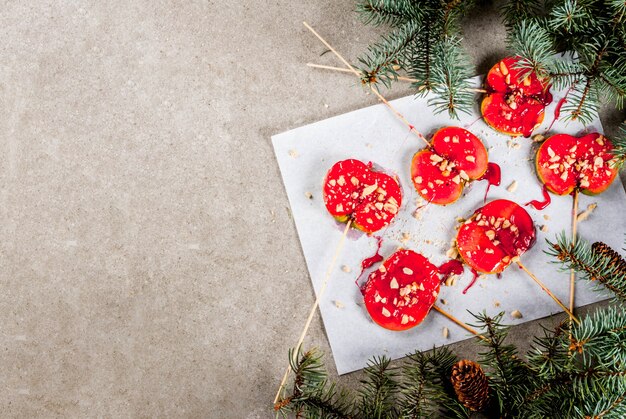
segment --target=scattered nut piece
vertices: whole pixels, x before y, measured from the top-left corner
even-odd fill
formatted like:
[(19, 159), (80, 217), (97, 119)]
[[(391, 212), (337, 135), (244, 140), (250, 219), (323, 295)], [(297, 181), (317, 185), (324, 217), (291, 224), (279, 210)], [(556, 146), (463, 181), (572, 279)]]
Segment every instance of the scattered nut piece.
[(540, 134), (537, 134), (533, 136), (532, 139), (534, 142), (542, 142), (546, 139), (545, 138), (544, 136)]
[(516, 318), (514, 319), (519, 319), (523, 318), (523, 317), (522, 313), (518, 310), (515, 310), (511, 312), (511, 317)]
[(297, 158), (299, 157), (299, 153), (294, 149), (292, 149), (288, 151), (289, 156), (293, 158)]
[(507, 187), (507, 191), (511, 193), (514, 193), (516, 190), (518, 186), (518, 182), (515, 180)]
[(334, 303), (337, 308), (341, 309), (345, 307), (343, 303), (340, 301), (339, 300), (335, 300)]
[(550, 216), (548, 214), (544, 214), (543, 217), (545, 220), (550, 220)]
[(311, 192), (307, 191), (306, 193), (305, 191), (305, 197), (308, 199), (313, 199), (313, 196)]
[(447, 305), (447, 301), (446, 299), (442, 299), (440, 300), (442, 305)]
[(343, 265), (341, 269), (342, 269), (343, 272), (350, 273), (351, 271), (351, 267), (347, 265)]
[(542, 225), (540, 230), (543, 232), (548, 232), (548, 226), (544, 224), (545, 225)]
[(593, 212), (597, 207), (597, 203), (591, 203), (593, 204), (589, 204), (585, 210), (581, 212), (577, 215), (577, 221), (580, 222), (587, 220), (588, 218)]
[(449, 331), (447, 327), (443, 327), (442, 332), (442, 336), (446, 339), (448, 339), (449, 335)]
[(500, 307), (500, 302), (496, 300), (495, 299), (493, 303), (495, 308)]

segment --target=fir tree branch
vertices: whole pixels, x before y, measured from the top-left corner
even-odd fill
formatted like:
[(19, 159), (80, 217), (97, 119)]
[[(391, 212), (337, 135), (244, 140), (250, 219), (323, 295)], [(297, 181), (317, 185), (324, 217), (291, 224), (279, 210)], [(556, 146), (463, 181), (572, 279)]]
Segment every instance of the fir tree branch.
[(364, 371), (366, 378), (361, 381), (359, 413), (361, 417), (378, 419), (395, 417), (396, 413), (396, 408), (394, 402), (398, 384), (396, 380), (397, 372), (394, 368), (390, 368), (390, 359), (383, 356), (370, 361)]
[(587, 280), (596, 281), (603, 285), (613, 293), (616, 299), (622, 302), (626, 302), (626, 274), (620, 271), (619, 267), (613, 265), (610, 258), (604, 255), (598, 255), (591, 251), (591, 246), (584, 240), (578, 239), (575, 244), (562, 232), (557, 238), (557, 243), (548, 242), (550, 249), (546, 253), (556, 258), (561, 265), (561, 270), (566, 271), (573, 269), (580, 273), (582, 273)]

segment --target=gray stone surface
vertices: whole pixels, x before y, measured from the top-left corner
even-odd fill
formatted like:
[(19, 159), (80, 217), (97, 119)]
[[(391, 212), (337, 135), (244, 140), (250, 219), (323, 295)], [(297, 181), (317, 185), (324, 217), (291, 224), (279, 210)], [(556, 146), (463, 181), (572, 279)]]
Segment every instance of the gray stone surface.
[[(270, 417), (273, 396), (285, 366), (287, 348), (294, 344), (314, 298), (270, 142), (270, 135), (376, 102), (358, 89), (351, 77), (307, 68), (305, 62), (337, 63), (300, 23), (306, 19), (348, 57), (354, 58), (380, 31), (362, 26), (353, 10), (353, 1), (290, 2), (118, 1), (105, 2), (3, 2), (0, 17), (0, 217), (0, 321), (2, 336), (0, 411), (1, 417)], [(480, 71), (503, 54), (503, 30), (490, 6), (467, 20), (467, 46)], [(329, 352), (323, 329), (316, 316), (306, 343)], [(514, 341), (521, 343), (539, 328), (536, 322), (513, 329)], [(468, 357), (475, 353), (475, 344), (466, 342), (453, 347)], [(609, 129), (614, 129), (622, 114), (609, 112)], [(410, 92), (398, 85), (389, 95), (390, 99)], [(356, 383), (358, 373), (340, 379), (346, 386)]]

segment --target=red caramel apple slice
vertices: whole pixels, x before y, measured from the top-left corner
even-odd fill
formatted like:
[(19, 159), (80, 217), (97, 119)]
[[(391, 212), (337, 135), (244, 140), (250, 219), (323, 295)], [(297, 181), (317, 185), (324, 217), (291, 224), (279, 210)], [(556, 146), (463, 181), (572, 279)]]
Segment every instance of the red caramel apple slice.
[(433, 137), (430, 150), (422, 150), (414, 155), (411, 167), (411, 177), (417, 191), (424, 199), (435, 204), (444, 205), (452, 203), (460, 197), (465, 183), (479, 178), (486, 172), (488, 165), (488, 159), (487, 150), (479, 139), (469, 131), (459, 127), (445, 127), (436, 132)]
[(481, 112), (486, 123), (496, 130), (505, 134), (513, 136), (521, 135), (529, 137), (534, 129), (543, 122), (545, 107), (553, 100), (549, 90), (549, 85), (540, 80), (534, 72), (522, 79), (520, 75), (524, 72), (515, 68), (519, 58), (509, 56), (493, 66), (487, 75), (485, 84), (488, 92), (483, 99), (481, 106)]
[(613, 147), (609, 139), (598, 133), (593, 133), (579, 138), (564, 134), (559, 134), (549, 137), (541, 146), (537, 152), (536, 159), (536, 169), (539, 178), (551, 192), (560, 195), (570, 194), (577, 188), (583, 193), (590, 195), (599, 194), (608, 188), (617, 175), (617, 169), (611, 166), (612, 156), (611, 151)]
[(517, 204), (511, 201), (500, 199), (491, 202), (476, 211), (460, 228), (457, 235), (457, 242), (458, 252), (466, 263), (476, 271), (489, 274), (502, 272), (511, 262), (513, 257), (519, 256), (528, 250), (535, 242), (535, 228), (532, 219), (526, 210)]
[(436, 301), (440, 286), (440, 280), (437, 274), (437, 267), (430, 263), (427, 258), (411, 250), (402, 249), (394, 253), (382, 264), (380, 268), (371, 274), (365, 287), (364, 294), (365, 305), (374, 322), (387, 329), (398, 331), (410, 329), (422, 322)]
[(335, 163), (326, 175), (323, 188), (323, 197), (327, 209), (339, 222), (345, 222), (352, 218), (355, 227), (367, 233), (375, 232), (386, 226), (395, 218), (402, 201), (402, 194), (398, 180), (387, 174), (373, 170), (371, 163), (367, 165), (359, 160), (349, 159)]

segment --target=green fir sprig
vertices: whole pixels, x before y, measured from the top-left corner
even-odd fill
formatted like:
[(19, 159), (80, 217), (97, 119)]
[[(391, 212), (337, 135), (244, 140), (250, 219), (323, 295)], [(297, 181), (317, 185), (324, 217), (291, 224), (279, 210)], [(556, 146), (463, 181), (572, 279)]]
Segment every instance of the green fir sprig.
[(452, 118), (458, 118), (460, 113), (470, 113), (474, 102), (474, 96), (468, 79), (474, 72), (461, 46), (461, 19), (473, 6), (473, 1), (448, 0), (444, 1), (425, 0), (419, 1), (395, 0), (361, 0), (357, 5), (357, 10), (365, 23), (377, 26), (385, 25), (390, 27), (390, 33), (371, 45), (359, 59), (363, 83), (377, 87), (379, 83), (389, 88), (398, 76), (398, 71), (402, 70), (417, 81), (412, 84), (420, 96), (433, 91), (434, 97), (429, 101), (436, 113), (447, 112)]

